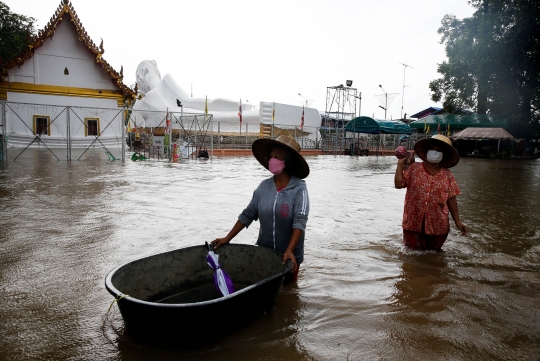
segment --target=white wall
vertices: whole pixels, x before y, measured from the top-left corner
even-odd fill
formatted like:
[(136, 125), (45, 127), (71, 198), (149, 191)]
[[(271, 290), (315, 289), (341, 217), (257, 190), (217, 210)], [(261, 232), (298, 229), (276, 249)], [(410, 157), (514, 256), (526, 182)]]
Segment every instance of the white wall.
[[(9, 70), (9, 82), (15, 82), (84, 88), (117, 90), (110, 77), (96, 62), (92, 53), (77, 38), (74, 26), (67, 15), (64, 15), (64, 20), (60, 22), (52, 39), (47, 39), (43, 45), (35, 50), (35, 55), (31, 58), (26, 60), (20, 68), (16, 67)], [(67, 67), (69, 75), (63, 74)]]
[[(73, 147), (84, 146), (95, 143), (95, 136), (86, 134), (86, 119), (99, 119), (100, 141), (108, 144), (121, 143), (122, 136), (123, 108), (118, 108), (115, 100), (102, 99), (100, 104), (99, 99), (83, 98), (82, 106), (72, 106), (68, 108), (66, 106), (72, 97), (57, 97), (35, 94), (9, 93), (12, 99), (6, 103), (6, 130), (9, 146), (27, 146), (35, 137), (34, 130), (34, 116), (48, 117), (50, 122), (49, 134), (44, 134), (41, 139), (48, 147), (65, 147), (69, 138)], [(57, 99), (56, 105), (47, 102), (52, 99)], [(39, 142), (34, 145), (39, 147)]]
[(291, 105), (271, 102), (260, 102), (260, 108), (261, 122), (265, 124), (272, 124), (272, 110), (275, 104), (275, 109), (274, 124), (279, 124), (299, 127), (301, 122), (302, 113), (304, 110), (304, 127), (320, 127), (321, 123), (321, 118), (317, 109)]
[(57, 96), (42, 94), (25, 93), (15, 92), (8, 92), (8, 101), (13, 102), (37, 104), (75, 106), (105, 108), (118, 108), (118, 101), (115, 99), (111, 99), (83, 97), (61, 96)]

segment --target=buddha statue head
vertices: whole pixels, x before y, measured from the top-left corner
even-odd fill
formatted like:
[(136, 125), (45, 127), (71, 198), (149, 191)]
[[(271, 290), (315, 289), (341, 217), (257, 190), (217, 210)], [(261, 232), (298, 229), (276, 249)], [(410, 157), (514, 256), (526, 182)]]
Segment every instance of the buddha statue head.
[(161, 76), (159, 71), (155, 60), (145, 60), (140, 63), (137, 68), (136, 73), (136, 79), (138, 87), (141, 93), (145, 94), (156, 87), (161, 81)]

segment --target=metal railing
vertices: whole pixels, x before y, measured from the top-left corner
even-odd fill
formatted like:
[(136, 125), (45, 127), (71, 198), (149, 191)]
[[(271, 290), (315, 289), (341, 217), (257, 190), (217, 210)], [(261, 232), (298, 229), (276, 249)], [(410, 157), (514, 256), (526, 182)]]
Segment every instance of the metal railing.
[[(197, 114), (162, 111), (137, 111), (121, 108), (98, 108), (19, 103), (0, 101), (0, 161), (15, 160), (29, 148), (39, 148), (53, 156), (58, 160), (85, 160), (94, 158), (126, 160), (126, 146), (128, 152), (141, 154), (142, 158), (163, 161), (173, 161), (179, 158), (196, 158), (200, 152), (215, 149), (250, 149), (254, 141), (261, 138), (276, 138), (281, 135), (291, 136), (299, 143), (302, 149), (318, 149), (331, 154), (368, 155), (383, 155), (392, 152), (397, 146), (402, 145), (411, 149), (415, 142), (427, 135), (414, 133), (409, 136), (394, 134), (366, 134), (337, 132), (324, 127), (303, 127), (280, 124), (264, 124), (231, 122), (214, 122), (212, 114)], [(97, 121), (98, 130), (89, 127), (89, 120)], [(40, 125), (40, 132), (36, 127), (36, 117), (45, 122)]]

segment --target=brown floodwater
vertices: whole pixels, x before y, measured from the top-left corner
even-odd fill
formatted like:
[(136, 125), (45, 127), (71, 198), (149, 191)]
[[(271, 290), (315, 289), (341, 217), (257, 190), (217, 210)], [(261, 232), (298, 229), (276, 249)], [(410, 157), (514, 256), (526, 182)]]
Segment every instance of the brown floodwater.
[[(206, 347), (184, 350), (169, 350), (150, 347), (133, 341), (126, 332), (116, 304), (107, 312), (114, 298), (105, 290), (104, 279), (108, 272), (120, 264), (149, 255), (203, 243), (225, 235), (249, 201), (255, 188), (269, 174), (251, 157), (220, 157), (210, 161), (192, 160), (175, 163), (100, 161), (59, 161), (46, 152), (28, 154), (0, 168), (0, 360), (403, 360), (538, 360), (540, 350), (540, 160), (464, 159), (452, 170), (463, 193), (457, 198), (461, 217), (471, 232), (464, 237), (453, 226), (443, 252), (405, 250), (401, 240), (401, 221), (405, 191), (392, 187), (396, 161), (394, 157), (309, 156), (311, 173), (307, 180), (311, 206), (306, 237), (306, 253), (297, 285), (283, 287), (274, 311), (252, 324)], [(254, 244), (258, 233), (258, 223), (238, 235), (234, 242)], [(208, 332), (219, 332), (219, 327), (209, 327)]]

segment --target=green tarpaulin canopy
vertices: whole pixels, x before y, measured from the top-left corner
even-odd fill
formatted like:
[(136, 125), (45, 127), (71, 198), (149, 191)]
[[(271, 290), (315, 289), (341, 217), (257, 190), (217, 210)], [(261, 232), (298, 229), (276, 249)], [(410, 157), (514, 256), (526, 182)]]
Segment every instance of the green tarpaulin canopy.
[(490, 115), (469, 114), (467, 115), (445, 114), (441, 114), (437, 115), (431, 115), (421, 119), (411, 122), (409, 127), (417, 129), (424, 129), (425, 125), (429, 125), (431, 131), (435, 131), (440, 124), (442, 130), (446, 131), (449, 124), (451, 130), (462, 130), (469, 127), (484, 128), (505, 128), (507, 124), (506, 120), (497, 119)]
[(348, 122), (345, 128), (346, 131), (359, 133), (378, 134), (411, 134), (411, 128), (406, 124), (400, 121), (396, 120), (387, 120), (375, 119), (370, 117), (364, 116), (359, 117), (355, 118)]

